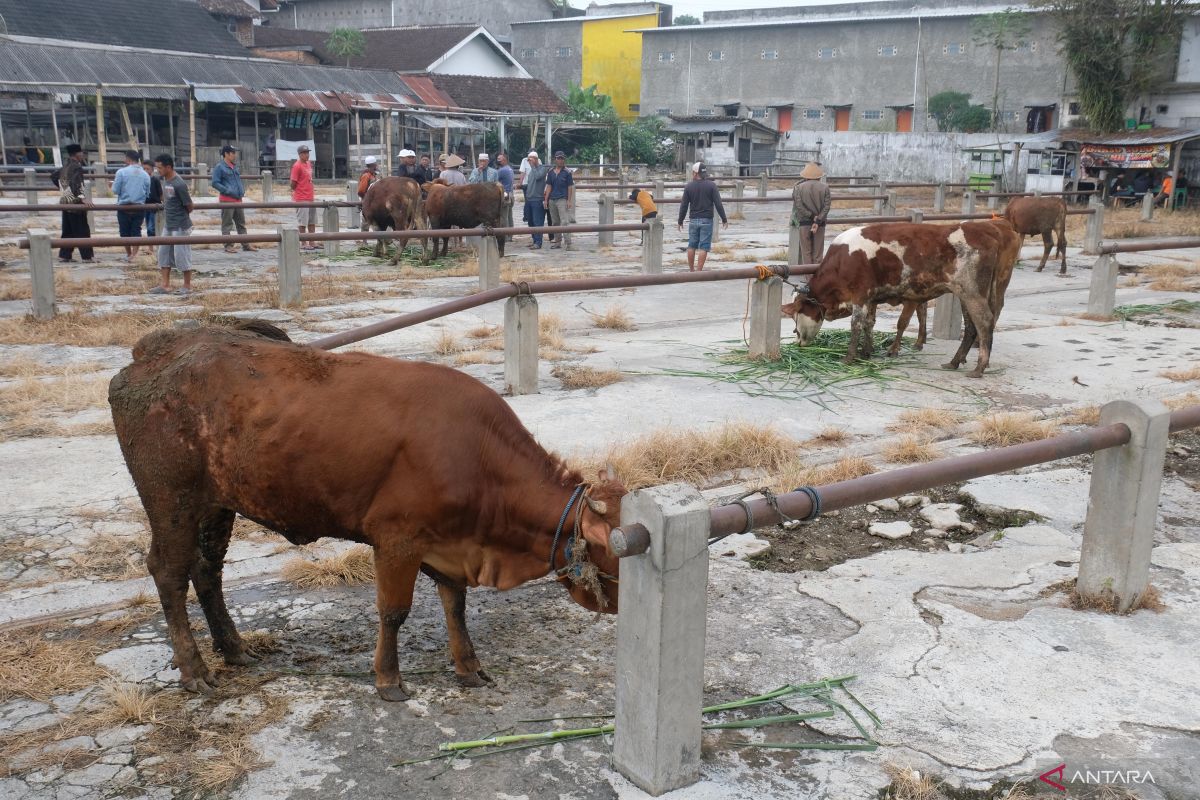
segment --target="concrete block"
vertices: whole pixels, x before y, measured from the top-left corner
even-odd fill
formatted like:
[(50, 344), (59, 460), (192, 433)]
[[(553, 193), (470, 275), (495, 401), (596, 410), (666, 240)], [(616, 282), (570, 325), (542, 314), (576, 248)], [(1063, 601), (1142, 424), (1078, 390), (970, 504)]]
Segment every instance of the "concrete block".
[[(322, 231), (328, 233), (339, 233), (339, 216), (338, 209), (333, 206), (327, 206), (323, 209), (322, 218)], [(340, 241), (330, 240), (323, 242), (324, 256), (336, 256), (339, 251)]]
[(733, 202), (732, 207), (733, 209), (732, 214), (742, 215), (744, 207), (742, 200), (744, 196), (745, 182), (738, 179), (735, 183), (733, 189)]
[(30, 243), (29, 255), (32, 284), (32, 298), (33, 314), (36, 319), (45, 320), (53, 318), (56, 312), (55, 299), (54, 264), (50, 233), (44, 229), (29, 229), (27, 233)]
[(1152, 191), (1147, 191), (1144, 195), (1141, 210), (1141, 221), (1148, 222), (1152, 220), (1154, 207), (1154, 195)]
[(271, 202), (273, 199), (273, 173), (269, 170), (262, 170), (260, 173), (262, 199), (263, 202)]
[(642, 274), (662, 274), (663, 265), (664, 221), (660, 218), (655, 218), (648, 221), (649, 229), (643, 233), (642, 258)]
[(196, 173), (194, 182), (195, 188), (194, 194), (198, 197), (204, 197), (211, 194), (210, 189), (208, 164), (203, 163), (196, 164)]
[(476, 237), (479, 263), (480, 291), (484, 291), (498, 287), (500, 283), (500, 256), (495, 236)]
[(721, 221), (719, 216), (714, 209), (711, 241), (714, 244), (718, 243), (720, 239)]
[(504, 316), (504, 369), (505, 391), (511, 395), (535, 394), (538, 390), (539, 327), (537, 299), (532, 295), (519, 295), (506, 300)]
[(647, 553), (622, 559), (617, 632), (615, 739), (612, 761), (619, 771), (640, 788), (655, 796), (693, 783), (699, 775), (708, 569), (709, 510), (706, 502), (694, 487), (676, 484), (635, 491), (622, 501), (621, 524), (641, 523), (650, 531), (651, 543)]
[(1093, 196), (1089, 201), (1088, 208), (1093, 212), (1087, 219), (1083, 249), (1084, 254), (1096, 255), (1102, 242), (1105, 207), (1101, 200)]
[(657, 179), (654, 183), (654, 200), (659, 201), (665, 197), (665, 181), (661, 179)]
[(922, 224), (924, 220), (923, 210), (918, 209), (910, 209), (910, 219), (912, 223), (918, 224)]
[(1118, 612), (1126, 612), (1140, 598), (1148, 585), (1150, 563), (1168, 435), (1170, 411), (1161, 403), (1149, 397), (1132, 401), (1113, 401), (1101, 408), (1100, 426), (1123, 423), (1130, 429), (1131, 439), (1128, 445), (1099, 451), (1094, 456), (1088, 506), (1081, 549), (1079, 575), (1076, 587), (1081, 595), (1109, 599), (1115, 602)]
[[(93, 200), (94, 182), (91, 180), (85, 180), (83, 183), (83, 198), (88, 205), (92, 204)], [(95, 212), (89, 209), (86, 213), (89, 229), (92, 233), (96, 231), (95, 218)], [(101, 186), (106, 185), (101, 180)]]
[(33, 205), (37, 205), (39, 201), (36, 186), (37, 180), (36, 169), (28, 167), (23, 169), (24, 183), (26, 187), (32, 187), (26, 189), (26, 204)]
[(102, 162), (97, 161), (91, 163), (91, 170), (89, 170), (97, 176), (90, 179), (95, 185), (93, 190), (96, 196), (102, 198), (106, 198), (110, 196), (110, 189), (107, 177), (106, 165)]
[(780, 308), (782, 304), (782, 279), (776, 276), (763, 280), (755, 280), (751, 287), (750, 310), (749, 357), (775, 360), (780, 357)]
[(935, 189), (934, 209), (935, 213), (945, 213), (945, 205), (947, 188), (945, 183), (939, 183)]
[[(346, 208), (347, 229), (352, 231), (359, 229), (361, 221), (361, 209), (357, 206), (351, 206)], [(357, 196), (357, 181), (347, 181), (346, 188), (346, 201), (349, 203), (356, 203), (360, 200)]]
[(759, 178), (758, 196), (764, 198), (768, 196), (769, 186), (769, 180), (766, 172), (761, 172)]
[(1101, 254), (1093, 266), (1088, 298), (1088, 313), (1107, 316), (1111, 315), (1115, 305), (1115, 296), (1119, 267), (1115, 254)]
[(996, 209), (998, 206), (998, 198), (995, 194), (991, 194), (987, 199), (987, 208), (992, 209)]
[[(599, 214), (598, 223), (601, 225), (614, 225), (615, 213), (614, 196), (601, 193), (598, 198)], [(610, 231), (600, 231), (598, 234), (598, 242), (600, 247), (612, 246), (614, 241), (614, 232)]]
[(951, 293), (946, 293), (936, 299), (934, 307), (934, 314), (932, 326), (932, 336), (937, 339), (952, 340), (960, 340), (962, 336), (962, 310), (960, 300)]
[(795, 220), (789, 221), (787, 255), (789, 265), (801, 264), (801, 231)]
[(890, 190), (885, 193), (885, 198), (883, 206), (883, 216), (895, 216), (897, 212), (896, 209), (896, 193), (894, 190)]
[(302, 264), (300, 250), (299, 230), (279, 225), (278, 230), (281, 237), (278, 258), (279, 306), (286, 307), (300, 304), (302, 300)]
[(976, 199), (974, 191), (969, 190), (964, 192), (962, 199), (961, 213), (966, 214), (975, 214), (975, 201)]

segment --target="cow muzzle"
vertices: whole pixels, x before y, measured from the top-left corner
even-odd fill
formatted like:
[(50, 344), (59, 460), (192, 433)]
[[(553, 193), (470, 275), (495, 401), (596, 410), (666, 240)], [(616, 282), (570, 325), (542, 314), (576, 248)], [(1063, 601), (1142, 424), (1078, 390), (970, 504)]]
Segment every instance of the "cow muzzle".
[(811, 344), (817, 337), (821, 329), (823, 322), (823, 318), (814, 319), (802, 313), (796, 313), (793, 318), (795, 323), (795, 332), (797, 336), (798, 344), (803, 347)]

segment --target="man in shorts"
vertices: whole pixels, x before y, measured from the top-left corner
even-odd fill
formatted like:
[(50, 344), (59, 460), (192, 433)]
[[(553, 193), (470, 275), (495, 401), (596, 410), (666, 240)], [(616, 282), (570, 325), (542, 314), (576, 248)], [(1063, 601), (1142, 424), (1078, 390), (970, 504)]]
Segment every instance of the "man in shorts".
[(728, 222), (716, 184), (709, 179), (706, 167), (701, 161), (693, 164), (692, 179), (685, 187), (678, 216), (678, 227), (682, 231), (684, 219), (690, 214), (688, 236), (687, 258), (689, 271), (702, 271), (711, 246), (714, 221), (714, 211), (719, 214), (723, 226), (727, 226)]
[[(313, 202), (315, 198), (313, 180), (313, 168), (310, 158), (310, 148), (306, 145), (300, 145), (297, 150), (299, 159), (292, 166), (289, 183), (292, 193), (292, 202)], [(307, 224), (307, 232), (316, 233), (317, 211), (315, 206), (296, 208), (299, 232), (304, 233)], [(308, 251), (314, 251), (322, 249), (319, 245), (310, 242), (300, 249)]]
[[(195, 207), (185, 181), (175, 172), (173, 157), (167, 153), (155, 158), (162, 185), (165, 227), (160, 235), (174, 237), (189, 236), (192, 229), (190, 214)], [(161, 284), (150, 290), (150, 294), (169, 294), (171, 270), (175, 268), (182, 272), (184, 285), (176, 294), (186, 297), (191, 294), (192, 264), (192, 254), (190, 244), (159, 245), (157, 259), (161, 275)]]
[[(117, 197), (118, 206), (146, 204), (152, 182), (140, 166), (141, 156), (137, 150), (125, 151), (125, 167), (117, 171), (112, 188)], [(125, 238), (140, 238), (143, 220), (147, 217), (144, 210), (118, 210), (117, 215), (120, 237)], [(128, 263), (137, 255), (138, 245), (125, 245), (126, 255), (125, 259)]]

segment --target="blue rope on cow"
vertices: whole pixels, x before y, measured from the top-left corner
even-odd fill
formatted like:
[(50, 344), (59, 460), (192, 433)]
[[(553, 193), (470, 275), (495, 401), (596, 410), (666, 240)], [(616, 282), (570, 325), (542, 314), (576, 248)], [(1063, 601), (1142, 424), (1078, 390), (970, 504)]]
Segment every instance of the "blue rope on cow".
[[(554, 572), (555, 568), (555, 557), (563, 530), (571, 509), (582, 494), (586, 488), (586, 484), (581, 484), (576, 487), (571, 496), (563, 511), (555, 531), (551, 550), (549, 558), (549, 563), (548, 574)], [(569, 564), (569, 554), (565, 554), (565, 555)]]

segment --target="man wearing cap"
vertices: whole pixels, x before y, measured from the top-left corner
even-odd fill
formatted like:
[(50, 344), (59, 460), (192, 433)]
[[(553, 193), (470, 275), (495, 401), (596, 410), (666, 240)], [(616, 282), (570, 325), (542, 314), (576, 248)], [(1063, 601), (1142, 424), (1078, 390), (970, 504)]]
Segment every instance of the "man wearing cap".
[[(237, 234), (247, 234), (244, 209), (240, 205), (244, 199), (245, 188), (237, 166), (237, 148), (226, 144), (221, 150), (223, 161), (214, 168), (210, 179), (212, 187), (217, 190), (219, 202), (231, 204), (229, 208), (223, 208), (221, 212), (221, 236), (228, 236), (236, 225)], [(228, 243), (224, 248), (226, 253), (237, 253), (237, 246)], [(248, 243), (242, 243), (242, 250), (251, 251), (256, 249)]]
[[(315, 200), (313, 177), (313, 167), (310, 161), (310, 147), (302, 144), (297, 149), (298, 159), (292, 166), (289, 184), (292, 191), (291, 198), (293, 202), (305, 202), (310, 203)], [(296, 209), (299, 232), (304, 233), (307, 225), (307, 232), (316, 233), (317, 209), (311, 206)], [(302, 250), (313, 251), (322, 249), (317, 245), (311, 243), (302, 247)]]
[(447, 156), (443, 155), (440, 160), (443, 167), (437, 176), (448, 185), (465, 185), (468, 181), (459, 168), (466, 162), (456, 154), (451, 154)]
[(831, 207), (831, 192), (829, 186), (820, 180), (824, 175), (823, 169), (816, 162), (809, 162), (800, 174), (801, 181), (793, 188), (793, 203), (792, 224), (798, 226), (800, 245), (800, 264), (815, 264), (820, 262), (823, 256), (825, 227)]
[[(530, 227), (536, 228), (544, 226), (546, 214), (546, 202), (544, 196), (549, 168), (539, 163), (539, 156), (535, 151), (531, 151), (527, 157), (529, 168), (526, 174), (526, 178), (524, 187), (526, 191), (525, 216)], [(533, 233), (530, 249), (542, 249), (543, 235), (539, 233)]]
[[(573, 177), (565, 165), (565, 155), (563, 151), (558, 151), (554, 154), (555, 165), (547, 175), (544, 193), (545, 206), (549, 213), (552, 226), (562, 226), (573, 224), (575, 220), (573, 214), (575, 194)], [(551, 247), (557, 249), (564, 246), (566, 250), (571, 250), (571, 233), (563, 233)]]
[(489, 166), (490, 158), (487, 153), (480, 153), (477, 158), (477, 165), (471, 172), (467, 179), (467, 183), (472, 183), (497, 182), (498, 178), (497, 170)]
[[(124, 238), (140, 238), (143, 220), (146, 216), (146, 211), (119, 210), (120, 205), (145, 204), (149, 195), (151, 182), (149, 177), (141, 166), (141, 154), (135, 150), (129, 150), (124, 153), (126, 166), (116, 172), (112, 188), (118, 203), (117, 217), (120, 236)], [(125, 245), (126, 261), (131, 261), (138, 251), (138, 245)]]
[[(357, 187), (357, 195), (360, 200), (364, 198), (369, 188), (380, 179), (378, 172), (378, 159), (374, 156), (367, 156), (364, 160), (364, 170), (359, 179)], [(363, 216), (361, 220), (360, 230), (365, 231), (370, 231), (370, 222), (368, 218)]]
[(417, 163), (416, 153), (409, 149), (404, 149), (399, 152), (400, 163), (396, 169), (396, 176), (411, 178), (421, 184), (428, 182), (430, 179), (424, 168)]
[[(84, 205), (84, 155), (81, 145), (72, 143), (66, 147), (67, 160), (63, 167), (52, 174), (51, 179), (61, 191), (60, 204), (80, 205), (81, 211), (62, 211), (62, 238), (90, 238), (91, 234)], [(90, 247), (79, 247), (81, 259), (89, 264), (94, 259), (94, 250)], [(72, 247), (62, 247), (59, 251), (59, 260), (63, 262), (71, 262), (74, 250)]]
[(689, 271), (702, 271), (712, 242), (713, 217), (714, 209), (719, 215), (723, 225), (727, 226), (728, 222), (716, 184), (708, 176), (706, 166), (701, 162), (696, 162), (692, 169), (692, 180), (685, 186), (678, 217), (678, 226), (681, 231), (683, 223), (690, 213), (687, 256)]

